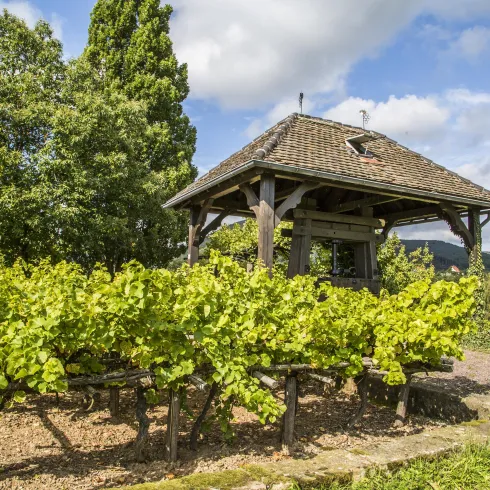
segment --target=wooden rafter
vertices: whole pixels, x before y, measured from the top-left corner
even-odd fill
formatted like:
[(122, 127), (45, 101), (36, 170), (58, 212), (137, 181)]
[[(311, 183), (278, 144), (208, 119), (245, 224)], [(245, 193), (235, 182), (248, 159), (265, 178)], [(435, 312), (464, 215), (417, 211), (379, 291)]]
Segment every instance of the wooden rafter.
[(395, 223), (399, 221), (420, 218), (437, 215), (440, 211), (440, 208), (437, 206), (426, 206), (426, 207), (407, 210), (388, 214), (382, 217), (387, 222), (393, 222)]
[(277, 226), (284, 215), (288, 210), (293, 209), (300, 203), (305, 193), (311, 190), (318, 188), (321, 184), (314, 182), (310, 182), (306, 181), (296, 188), (286, 199), (283, 203), (276, 208), (275, 213), (275, 226)]
[(397, 197), (376, 195), (368, 198), (352, 201), (345, 202), (331, 207), (326, 211), (334, 213), (340, 213), (350, 211), (356, 209), (378, 205), (389, 202), (396, 201), (403, 198)]

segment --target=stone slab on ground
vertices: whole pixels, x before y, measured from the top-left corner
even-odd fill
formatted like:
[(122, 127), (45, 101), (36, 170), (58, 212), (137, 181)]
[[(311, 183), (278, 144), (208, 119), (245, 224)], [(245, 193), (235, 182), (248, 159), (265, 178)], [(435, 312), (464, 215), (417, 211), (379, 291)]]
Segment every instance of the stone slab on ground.
[(455, 449), (467, 443), (487, 443), (490, 438), (490, 422), (473, 421), (455, 426), (449, 426), (380, 443), (367, 448), (359, 449), (326, 451), (309, 459), (295, 459), (284, 461), (243, 467), (242, 469), (211, 474), (197, 474), (173, 480), (144, 484), (125, 488), (133, 490), (209, 490), (213, 489), (226, 490), (251, 489), (260, 490), (273, 489), (280, 490), (289, 488), (295, 481), (304, 488), (336, 480), (344, 482), (361, 479), (368, 470), (375, 468), (395, 468), (417, 458), (431, 458)]

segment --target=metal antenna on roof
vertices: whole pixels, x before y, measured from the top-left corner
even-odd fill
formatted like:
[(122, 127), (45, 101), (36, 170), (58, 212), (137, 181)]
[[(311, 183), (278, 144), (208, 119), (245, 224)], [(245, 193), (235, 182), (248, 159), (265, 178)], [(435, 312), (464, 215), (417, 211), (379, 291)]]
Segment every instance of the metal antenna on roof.
[(366, 110), (363, 109), (359, 111), (362, 115), (362, 116), (363, 129), (365, 129), (365, 125), (368, 124), (369, 120), (370, 120), (370, 116)]
[(299, 97), (299, 102), (300, 112), (302, 115), (303, 111), (303, 100), (304, 96), (303, 92), (300, 92)]

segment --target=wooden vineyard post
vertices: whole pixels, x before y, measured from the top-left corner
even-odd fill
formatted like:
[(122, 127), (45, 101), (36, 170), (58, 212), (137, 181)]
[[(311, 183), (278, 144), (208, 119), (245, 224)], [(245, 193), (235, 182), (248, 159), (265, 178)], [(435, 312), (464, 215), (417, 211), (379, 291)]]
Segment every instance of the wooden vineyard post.
[(109, 408), (110, 414), (113, 418), (114, 417), (119, 415), (119, 409), (120, 391), (119, 387), (115, 386), (111, 386), (109, 389)]
[(139, 423), (139, 427), (135, 445), (135, 454), (137, 462), (144, 462), (143, 448), (147, 438), (150, 422), (148, 417), (146, 413), (147, 409), (147, 403), (145, 395), (146, 389), (142, 387), (136, 387), (136, 395), (137, 399), (136, 404), (136, 417)]
[(406, 419), (408, 400), (411, 379), (412, 375), (407, 373), (406, 378), (407, 380), (405, 384), (400, 386), (400, 390), (398, 396), (398, 403), (396, 413), (396, 417), (394, 425), (396, 427), (401, 427), (406, 424)]
[(168, 462), (177, 462), (178, 452), (179, 419), (181, 402), (181, 390), (175, 390), (171, 389), (169, 393), (169, 406), (167, 424), (167, 430), (165, 450), (165, 457)]
[(297, 397), (297, 372), (292, 372), (286, 376), (285, 394), (284, 395), (285, 399), (286, 411), (283, 416), (282, 433), (282, 448), (284, 453), (289, 453), (294, 442), (294, 432)]

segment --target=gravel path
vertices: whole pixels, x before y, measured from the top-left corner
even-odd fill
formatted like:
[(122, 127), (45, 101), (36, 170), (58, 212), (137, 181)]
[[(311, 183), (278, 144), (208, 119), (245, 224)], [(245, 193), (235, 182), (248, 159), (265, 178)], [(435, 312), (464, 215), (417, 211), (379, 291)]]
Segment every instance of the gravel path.
[[(224, 443), (218, 424), (212, 424), (209, 431), (203, 436), (196, 453), (187, 449), (186, 442), (193, 422), (187, 415), (181, 415), (180, 460), (177, 464), (168, 464), (162, 459), (167, 410), (163, 403), (148, 411), (151, 420), (150, 435), (146, 449), (147, 463), (134, 463), (133, 444), (138, 429), (134, 416), (134, 396), (131, 390), (121, 390), (121, 415), (111, 419), (107, 409), (107, 393), (103, 392), (101, 401), (88, 412), (82, 406), (82, 394), (74, 391), (60, 396), (58, 404), (54, 395), (30, 396), (26, 403), (0, 413), (0, 489), (52, 490), (65, 489), (91, 489), (113, 487), (148, 481), (158, 481), (192, 473), (236, 468), (246, 464), (275, 461), (286, 458), (280, 451), (280, 430), (279, 423), (262, 426), (255, 417), (239, 407), (234, 410), (236, 439), (232, 444)], [(437, 427), (445, 424), (418, 416), (412, 416), (408, 425), (400, 429), (393, 429), (394, 413), (391, 409), (370, 405), (361, 423), (353, 429), (346, 428), (346, 423), (356, 410), (358, 398), (340, 393), (323, 393), (323, 387), (310, 381), (301, 382), (300, 410), (295, 424), (298, 442), (293, 458), (308, 458), (322, 451), (340, 448), (349, 449), (369, 446), (375, 443)], [(490, 354), (467, 351), (465, 362), (455, 361), (454, 373), (433, 373), (419, 376), (419, 381), (439, 386), (461, 395), (490, 392)], [(204, 402), (205, 394), (190, 390), (188, 400), (190, 410), (195, 416)]]
[[(134, 463), (133, 444), (137, 430), (134, 414), (134, 396), (131, 390), (121, 390), (121, 415), (111, 419), (107, 409), (107, 394), (103, 393), (102, 399), (92, 411), (86, 412), (81, 405), (82, 393), (72, 392), (61, 396), (58, 405), (54, 395), (32, 396), (23, 404), (2, 412), (0, 438), (0, 489), (30, 489), (42, 490), (107, 488), (148, 481), (157, 481), (191, 473), (236, 468), (244, 464), (275, 461), (286, 458), (280, 451), (279, 423), (262, 426), (255, 416), (240, 408), (235, 409), (233, 424), (237, 439), (231, 444), (224, 443), (219, 427), (214, 423), (200, 442), (198, 451), (194, 453), (186, 448), (186, 442), (193, 421), (187, 415), (182, 416), (180, 455), (181, 460), (176, 464), (168, 464), (162, 459), (167, 408), (159, 404), (148, 411), (151, 421), (150, 436), (146, 449), (147, 463)], [(370, 406), (361, 422), (356, 428), (346, 429), (346, 422), (356, 411), (358, 399), (342, 394), (323, 394), (323, 386), (306, 382), (301, 386), (300, 409), (296, 424), (298, 443), (293, 458), (306, 458), (325, 450), (360, 447), (444, 425), (440, 422), (413, 415), (405, 428), (393, 429), (394, 413), (392, 409)], [(195, 415), (203, 404), (205, 395), (192, 390), (189, 394), (189, 408)]]
[(454, 369), (452, 373), (429, 373), (429, 377), (423, 374), (417, 376), (417, 381), (437, 386), (448, 390), (463, 397), (473, 394), (479, 394), (490, 393), (490, 354), (467, 350), (465, 353), (465, 361), (454, 361)]

